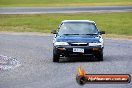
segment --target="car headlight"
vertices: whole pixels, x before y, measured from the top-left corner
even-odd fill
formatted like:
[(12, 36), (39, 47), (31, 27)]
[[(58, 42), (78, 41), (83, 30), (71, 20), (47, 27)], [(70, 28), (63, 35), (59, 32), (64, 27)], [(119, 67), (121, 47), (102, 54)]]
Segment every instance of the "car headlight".
[(89, 43), (89, 46), (102, 46), (102, 43)]
[(70, 45), (66, 42), (55, 42), (54, 44), (55, 46), (58, 45)]

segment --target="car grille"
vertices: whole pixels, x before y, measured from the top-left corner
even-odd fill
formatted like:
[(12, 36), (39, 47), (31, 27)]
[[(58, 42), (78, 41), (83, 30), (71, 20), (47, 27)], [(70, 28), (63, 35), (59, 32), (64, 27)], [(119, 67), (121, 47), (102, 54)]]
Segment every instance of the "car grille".
[(88, 46), (88, 43), (70, 43), (71, 46)]

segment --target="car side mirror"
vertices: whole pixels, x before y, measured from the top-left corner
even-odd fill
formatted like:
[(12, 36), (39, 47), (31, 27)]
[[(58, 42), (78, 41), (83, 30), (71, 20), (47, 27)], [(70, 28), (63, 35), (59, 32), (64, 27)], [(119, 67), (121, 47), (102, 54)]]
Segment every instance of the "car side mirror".
[(56, 30), (51, 30), (51, 31), (52, 34), (56, 34), (57, 33)]
[(98, 33), (102, 34), (105, 34), (105, 31), (101, 31)]

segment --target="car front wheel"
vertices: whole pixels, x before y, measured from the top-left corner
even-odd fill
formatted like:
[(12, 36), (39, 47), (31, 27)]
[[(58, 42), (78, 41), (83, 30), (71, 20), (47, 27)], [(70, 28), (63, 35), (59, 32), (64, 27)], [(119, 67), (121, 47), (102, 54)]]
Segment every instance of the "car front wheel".
[(57, 54), (57, 53), (54, 49), (53, 52), (53, 62), (59, 62), (59, 58), (60, 58), (59, 54)]
[(96, 55), (97, 61), (103, 61), (103, 51), (101, 52), (100, 53)]

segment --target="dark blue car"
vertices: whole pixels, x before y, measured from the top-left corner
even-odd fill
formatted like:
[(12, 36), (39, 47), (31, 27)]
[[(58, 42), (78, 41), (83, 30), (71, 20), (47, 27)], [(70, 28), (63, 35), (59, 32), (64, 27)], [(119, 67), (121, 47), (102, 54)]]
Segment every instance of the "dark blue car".
[(53, 62), (59, 62), (59, 59), (62, 59), (62, 57), (83, 57), (83, 56), (87, 57), (92, 56), (96, 57), (98, 61), (103, 61), (103, 46), (104, 48), (103, 40), (101, 35), (106, 33), (103, 31), (99, 31), (94, 21), (84, 20), (66, 20), (62, 21), (57, 30), (52, 30), (52, 33), (55, 34), (53, 41)]

